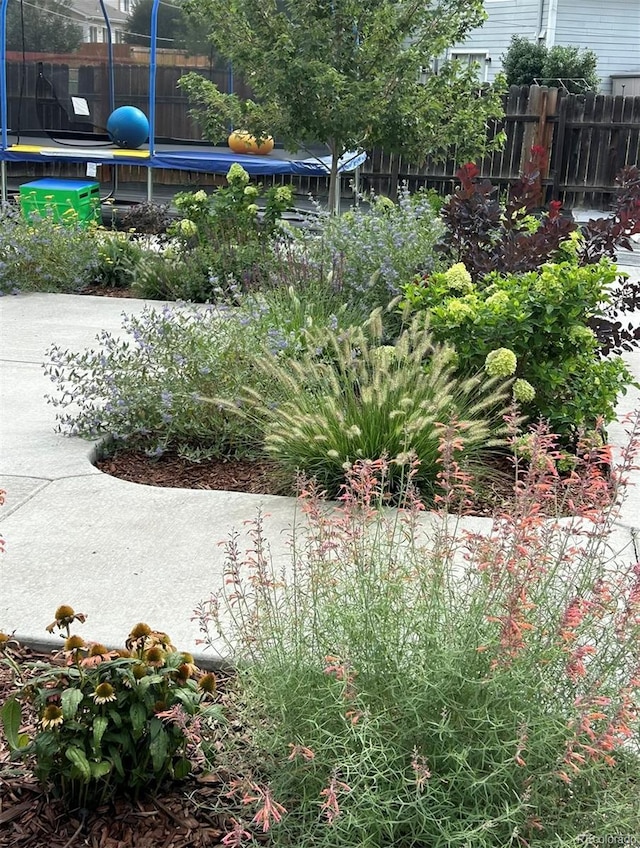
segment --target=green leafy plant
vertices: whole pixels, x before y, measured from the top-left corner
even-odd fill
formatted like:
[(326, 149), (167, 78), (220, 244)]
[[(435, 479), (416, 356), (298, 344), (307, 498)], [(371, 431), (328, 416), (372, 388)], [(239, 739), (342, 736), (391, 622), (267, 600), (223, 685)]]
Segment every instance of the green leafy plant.
[[(262, 187), (250, 184), (249, 175), (238, 163), (231, 166), (227, 175), (228, 186), (218, 188), (211, 196), (202, 190), (194, 193), (178, 193), (173, 201), (183, 217), (169, 228), (169, 232), (177, 241), (179, 258), (190, 254), (190, 263), (199, 265), (202, 270), (199, 281), (191, 279), (181, 292), (182, 298), (202, 301), (219, 300), (233, 293), (236, 287), (243, 291), (250, 290), (258, 285), (268, 283), (272, 256), (271, 242), (282, 214), (292, 203), (292, 192), (288, 186), (273, 187), (262, 193)], [(260, 211), (259, 201), (264, 206)]]
[(573, 441), (579, 429), (593, 429), (614, 419), (617, 398), (634, 380), (622, 358), (600, 358), (598, 340), (589, 326), (591, 316), (600, 313), (609, 301), (609, 290), (616, 277), (616, 267), (605, 259), (596, 264), (579, 266), (575, 254), (563, 262), (544, 264), (540, 270), (522, 274), (489, 274), (476, 285), (462, 263), (443, 273), (437, 273), (405, 286), (405, 307), (427, 311), (434, 339), (454, 345), (462, 372), (483, 367), (487, 356), (496, 349), (507, 348), (515, 354), (518, 364), (513, 376), (527, 381), (536, 392), (522, 408), (531, 417), (542, 416), (557, 433)]
[(501, 442), (502, 416), (509, 401), (506, 382), (486, 376), (455, 378), (455, 352), (450, 348), (434, 344), (423, 313), (418, 313), (392, 346), (381, 345), (382, 323), (381, 310), (375, 310), (366, 324), (341, 329), (325, 327), (307, 329), (303, 349), (297, 359), (283, 359), (272, 354), (257, 358), (254, 367), (262, 373), (264, 383), (278, 385), (282, 398), (267, 396), (249, 387), (240, 393), (240, 403), (233, 404), (216, 397), (215, 401), (262, 431), (266, 451), (293, 474), (297, 469), (316, 478), (332, 495), (337, 493), (344, 479), (345, 467), (359, 460), (388, 456), (392, 460), (389, 475), (392, 484), (403, 478), (409, 456), (416, 455), (421, 463), (415, 481), (427, 493), (432, 491), (438, 472), (440, 434), (450, 421), (457, 420), (465, 433), (465, 449), (458, 459), (468, 465)]
[(97, 231), (95, 235), (97, 251), (97, 255), (93, 265), (93, 281), (96, 285), (109, 288), (130, 288), (135, 278), (138, 268), (147, 255), (145, 251), (124, 232)]
[(35, 6), (21, 6), (14, 3), (7, 5), (7, 50), (60, 53), (71, 53), (79, 48), (83, 40), (83, 29), (69, 14), (71, 10), (69, 0), (45, 0)]
[(565, 88), (570, 93), (582, 94), (590, 90), (597, 91), (600, 83), (597, 71), (597, 56), (594, 51), (573, 46), (555, 45), (548, 49), (545, 45), (517, 35), (512, 37), (509, 48), (503, 59), (503, 67), (508, 85), (531, 85), (537, 82), (542, 85)]
[(534, 79), (543, 77), (544, 62), (547, 54), (547, 49), (545, 45), (518, 35), (513, 35), (507, 52), (502, 58), (502, 64), (508, 86), (515, 85), (520, 86), (533, 84)]
[[(218, 651), (221, 637), (237, 667), (251, 747), (227, 751), (228, 763), (243, 762), (243, 778), (230, 782), (229, 793), (247, 812), (225, 844), (250, 844), (252, 831), (268, 831), (273, 846), (316, 845), (326, 848), (445, 846), (455, 848), (529, 845), (544, 848), (579, 847), (586, 833), (638, 832), (638, 652), (640, 636), (640, 566), (624, 554), (612, 564), (609, 542), (623, 485), (639, 448), (638, 416), (630, 422), (630, 444), (608, 480), (603, 470), (611, 461), (611, 451), (583, 444), (578, 473), (561, 478), (555, 468), (556, 443), (544, 427), (533, 428), (531, 462), (515, 466), (513, 500), (471, 532), (459, 528), (451, 506), (465, 497), (467, 481), (452, 461), (454, 446), (465, 432), (454, 427), (442, 434), (440, 513), (426, 513), (411, 483), (418, 463), (409, 466), (397, 511), (387, 509), (392, 461), (357, 460), (347, 474), (339, 505), (326, 503), (312, 483), (302, 480), (290, 567), (271, 561), (260, 515), (251, 526), (253, 543), (246, 555), (235, 532), (228, 541), (225, 574), (211, 600), (201, 604), (197, 614)], [(555, 520), (570, 501), (574, 518)]]
[[(56, 610), (54, 621), (47, 630), (60, 629), (66, 640), (57, 661), (29, 663), (22, 667), (14, 663), (18, 687), (17, 694), (6, 701), (0, 712), (5, 735), (14, 756), (35, 756), (35, 774), (46, 786), (52, 786), (70, 807), (87, 807), (102, 803), (116, 792), (125, 792), (133, 798), (146, 791), (155, 791), (164, 780), (185, 778), (204, 759), (200, 746), (202, 729), (206, 722), (222, 720), (221, 708), (213, 702), (215, 675), (202, 673), (195, 665), (192, 656), (175, 650), (168, 636), (140, 622), (131, 630), (124, 649), (116, 652), (96, 643), (88, 643), (70, 632), (71, 623), (84, 621), (86, 617), (65, 604)], [(19, 733), (23, 700), (35, 710), (39, 721), (32, 735)]]
[(147, 254), (145, 261), (138, 266), (132, 285), (132, 289), (137, 297), (154, 300), (205, 302), (217, 299), (219, 294), (213, 295), (207, 257), (196, 251), (191, 252), (184, 249), (177, 249), (169, 243), (160, 251)]
[(545, 58), (542, 73), (542, 84), (562, 86), (571, 93), (582, 94), (588, 91), (598, 92), (600, 84), (600, 79), (597, 72), (597, 54), (592, 50), (577, 47), (573, 45), (554, 45), (549, 50)]

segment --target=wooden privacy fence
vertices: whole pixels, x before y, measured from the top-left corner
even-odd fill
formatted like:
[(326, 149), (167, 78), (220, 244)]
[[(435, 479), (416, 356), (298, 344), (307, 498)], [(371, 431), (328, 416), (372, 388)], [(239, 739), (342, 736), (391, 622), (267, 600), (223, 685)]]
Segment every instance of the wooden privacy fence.
[[(103, 62), (73, 67), (66, 63), (29, 61), (25, 63), (7, 62), (7, 89), (8, 125), (13, 131), (42, 132), (38, 109), (43, 111), (47, 129), (60, 130), (65, 129), (66, 114), (57, 101), (68, 107), (70, 95), (84, 97), (89, 103), (93, 124), (98, 131), (104, 131), (109, 114), (109, 83), (107, 65)], [(196, 140), (201, 139), (201, 130), (189, 114), (190, 102), (178, 85), (179, 78), (195, 68), (188, 66), (159, 65), (156, 72), (156, 136)], [(146, 65), (117, 63), (114, 67), (115, 106), (133, 105), (148, 113), (149, 97), (149, 69)], [(222, 90), (227, 91), (228, 73), (225, 65), (213, 61), (207, 69), (197, 68), (197, 72), (214, 81)], [(240, 80), (234, 79), (234, 92), (241, 97), (249, 97), (249, 90)], [(39, 65), (41, 65), (46, 82), (38, 100), (36, 94)]]
[[(512, 86), (504, 100), (505, 116), (487, 129), (492, 134), (504, 129), (506, 136), (504, 148), (480, 161), (481, 174), (499, 185), (505, 185), (517, 177), (534, 144), (542, 146), (547, 152), (547, 167), (542, 179), (546, 189), (546, 200), (559, 199), (569, 208), (580, 206), (607, 208), (615, 189), (615, 175), (626, 165), (640, 164), (640, 98), (596, 94), (574, 95), (556, 89), (536, 86)], [(396, 169), (400, 181), (406, 181), (412, 190), (422, 187), (433, 188), (442, 193), (449, 193), (455, 184), (455, 173), (461, 162), (456, 162), (455, 149), (446, 161), (437, 163), (428, 158), (422, 166), (413, 166), (400, 159), (395, 163), (392, 156), (375, 150), (362, 170), (364, 186), (385, 194), (393, 194), (392, 174)]]
[[(543, 176), (547, 200), (560, 199), (567, 207), (584, 206), (607, 208), (614, 191), (616, 175), (623, 166), (640, 163), (640, 98), (595, 94), (573, 95), (557, 89), (535, 86), (511, 87), (504, 99), (504, 117), (488, 126), (490, 136), (504, 129), (506, 137), (504, 148), (479, 162), (482, 175), (503, 186), (517, 177), (534, 144), (543, 146), (547, 152), (547, 168)], [(445, 194), (452, 190), (459, 165), (454, 149), (443, 163), (427, 159), (422, 165), (413, 165), (396, 156), (373, 150), (360, 172), (361, 188), (393, 196), (398, 181), (407, 182), (411, 191), (424, 186)], [(92, 61), (72, 68), (68, 63), (47, 61), (43, 71), (61, 95), (76, 94), (89, 100), (96, 125), (103, 127), (108, 116), (108, 79), (106, 63)], [(180, 77), (194, 67), (175, 65), (157, 67), (156, 134), (161, 136), (200, 140), (202, 131), (189, 115), (189, 102), (177, 84)], [(7, 62), (9, 126), (33, 130), (39, 127), (35, 98), (37, 62)], [(148, 68), (145, 64), (118, 63), (115, 70), (116, 105), (131, 104), (147, 110)], [(159, 183), (180, 184), (215, 182), (214, 176), (156, 172), (153, 179)], [(213, 60), (208, 68), (197, 70), (214, 81), (223, 90), (227, 91), (230, 82), (225, 63)], [(298, 193), (326, 194), (325, 178), (292, 178)], [(60, 110), (54, 102), (45, 117), (51, 129), (63, 129)], [(143, 169), (123, 169), (123, 179), (144, 181)], [(249, 97), (249, 89), (235, 76), (232, 87), (240, 97)], [(344, 175), (343, 192), (348, 193), (352, 175)]]

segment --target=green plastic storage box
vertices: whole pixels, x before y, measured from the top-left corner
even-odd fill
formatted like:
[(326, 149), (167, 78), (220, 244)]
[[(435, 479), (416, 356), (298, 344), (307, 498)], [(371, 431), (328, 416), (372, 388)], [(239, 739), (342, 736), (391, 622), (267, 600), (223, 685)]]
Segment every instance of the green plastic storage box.
[(34, 214), (44, 217), (50, 215), (57, 221), (87, 225), (93, 222), (101, 223), (101, 206), (98, 182), (92, 181), (55, 179), (51, 178), (33, 181), (20, 186), (19, 200), (22, 213), (27, 219)]

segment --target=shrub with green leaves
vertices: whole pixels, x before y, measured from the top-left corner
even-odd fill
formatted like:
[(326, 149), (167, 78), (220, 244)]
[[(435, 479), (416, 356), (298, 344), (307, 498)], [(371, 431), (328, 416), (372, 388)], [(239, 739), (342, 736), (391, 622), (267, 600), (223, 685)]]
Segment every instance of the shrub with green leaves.
[(92, 266), (92, 282), (99, 286), (110, 288), (130, 288), (134, 282), (139, 266), (146, 262), (148, 253), (126, 233), (115, 231), (103, 231), (99, 230), (95, 232), (96, 248), (96, 257)]
[(580, 94), (590, 91), (598, 92), (600, 80), (597, 70), (598, 57), (595, 51), (573, 45), (554, 45), (549, 50), (545, 58), (542, 75), (542, 84), (552, 86), (558, 85), (563, 87), (571, 93)]
[(465, 433), (465, 445), (459, 460), (469, 466), (499, 443), (509, 391), (504, 381), (483, 375), (456, 378), (454, 349), (433, 343), (424, 313), (417, 314), (393, 345), (381, 345), (382, 315), (378, 308), (366, 324), (343, 329), (309, 328), (299, 358), (292, 360), (266, 354), (255, 362), (265, 385), (277, 384), (282, 394), (281, 400), (247, 387), (241, 394), (241, 404), (231, 404), (217, 397), (211, 404), (219, 403), (263, 432), (265, 450), (293, 474), (297, 469), (316, 478), (334, 496), (344, 480), (345, 466), (358, 460), (388, 456), (392, 461), (389, 479), (396, 484), (404, 477), (409, 456), (416, 455), (420, 463), (415, 480), (426, 493), (432, 491), (439, 468), (439, 441), (444, 428), (455, 420)]
[(238, 286), (243, 290), (250, 290), (268, 281), (271, 267), (271, 242), (283, 212), (292, 204), (292, 190), (287, 186), (272, 187), (264, 193), (260, 185), (251, 184), (248, 173), (239, 164), (234, 163), (227, 174), (227, 186), (219, 188), (210, 195), (203, 191), (178, 193), (173, 202), (183, 217), (168, 229), (178, 242), (180, 254), (197, 254), (202, 271), (199, 280), (196, 275), (188, 281), (188, 289), (180, 294), (183, 298), (201, 301), (218, 300), (223, 298), (229, 287)]
[(517, 35), (512, 37), (509, 48), (503, 59), (503, 67), (508, 85), (532, 85), (536, 81), (541, 85), (565, 88), (569, 93), (580, 94), (592, 90), (597, 92), (600, 82), (597, 72), (597, 55), (594, 51), (570, 45), (554, 45), (549, 49), (545, 45)]
[(590, 318), (600, 313), (609, 301), (609, 288), (617, 277), (616, 267), (605, 258), (596, 264), (579, 266), (574, 251), (567, 247), (565, 261), (545, 264), (540, 270), (521, 274), (489, 274), (474, 284), (460, 263), (445, 272), (423, 277), (406, 286), (404, 306), (410, 309), (426, 310), (435, 340), (455, 346), (461, 372), (483, 368), (487, 355), (499, 348), (511, 349), (517, 358), (516, 379), (526, 380), (535, 391), (535, 396), (524, 402), (523, 411), (532, 418), (540, 416), (548, 420), (552, 431), (572, 440), (579, 429), (594, 429), (601, 418), (606, 424), (614, 419), (617, 398), (634, 380), (621, 357), (600, 358), (598, 341), (589, 326)]
[(513, 35), (507, 52), (502, 58), (502, 64), (508, 86), (515, 85), (533, 85), (534, 79), (543, 77), (543, 70), (545, 59), (547, 55), (547, 49), (545, 45), (518, 35)]
[(203, 402), (202, 396), (220, 395), (232, 404), (246, 385), (268, 391), (254, 365), (261, 342), (254, 332), (249, 318), (221, 308), (189, 306), (183, 304), (161, 309), (146, 308), (140, 316), (123, 316), (122, 334), (100, 333), (96, 349), (73, 352), (54, 346), (49, 349), (44, 369), (58, 391), (47, 398), (56, 408), (59, 431), (90, 438), (107, 437), (116, 444), (146, 449), (149, 454), (157, 456), (170, 449), (196, 456), (216, 456), (250, 452), (257, 446), (258, 434), (241, 420), (217, 405)]
[(52, 217), (32, 215), (27, 221), (15, 207), (5, 206), (0, 212), (0, 294), (22, 291), (75, 292), (80, 290), (92, 281), (97, 251), (93, 230), (74, 222), (56, 223)]
[[(130, 633), (124, 650), (114, 651), (70, 633), (70, 624), (86, 619), (67, 605), (59, 606), (49, 630), (60, 629), (64, 634), (63, 655), (67, 663), (41, 661), (20, 666), (6, 658), (16, 675), (17, 694), (6, 701), (0, 713), (6, 738), (15, 757), (35, 756), (35, 775), (48, 787), (52, 787), (70, 808), (95, 806), (110, 800), (116, 791), (135, 799), (142, 792), (155, 791), (164, 781), (184, 778), (205, 758), (199, 746), (205, 722), (222, 720), (221, 708), (212, 702), (216, 677), (198, 670), (191, 655), (177, 651), (166, 634), (153, 630), (146, 624), (138, 623)], [(37, 714), (37, 725), (32, 734), (20, 734), (22, 701), (30, 704)]]
[[(397, 510), (387, 509), (392, 462), (359, 460), (349, 471), (339, 505), (324, 502), (315, 486), (303, 481), (299, 498), (300, 520), (293, 531), (290, 567), (269, 560), (264, 528), (259, 518), (252, 524), (252, 548), (244, 554), (236, 533), (229, 538), (225, 574), (211, 600), (199, 606), (199, 618), (218, 652), (222, 642), (237, 665), (248, 743), (225, 752), (228, 771), (241, 762), (243, 779), (232, 781), (228, 790), (248, 811), (225, 844), (252, 845), (252, 832), (268, 831), (272, 846), (502, 848), (529, 845), (536, 848), (579, 848), (586, 834), (638, 833), (639, 731), (640, 566), (625, 552), (612, 564), (610, 544), (621, 483), (634, 461), (640, 430), (637, 415), (631, 423), (630, 447), (608, 481), (602, 472), (609, 452), (584, 448), (578, 475), (561, 478), (554, 468), (555, 441), (542, 426), (532, 431), (532, 462), (517, 468), (512, 502), (472, 533), (460, 530), (455, 515), (426, 513), (408, 479)], [(466, 484), (451, 460), (450, 445), (465, 435), (455, 428), (443, 438), (443, 501)], [(558, 505), (571, 501), (574, 518), (556, 521)]]
[(442, 233), (442, 227), (427, 194), (419, 193), (411, 195), (405, 187), (401, 190), (397, 206), (385, 197), (373, 197), (369, 208), (359, 207), (339, 216), (325, 216), (318, 219), (318, 238), (309, 244), (311, 254), (347, 300), (360, 305), (365, 315), (374, 308), (386, 305), (416, 273), (434, 270), (434, 245)]
[[(156, 300), (204, 302), (217, 300), (223, 292), (217, 285), (217, 281), (211, 281), (207, 257), (197, 251), (190, 252), (176, 248), (174, 244), (168, 244), (159, 252), (150, 252), (138, 267), (131, 287), (138, 298)], [(233, 283), (229, 282), (226, 293), (229, 298), (229, 289), (233, 288)], [(212, 282), (219, 291), (212, 292)]]

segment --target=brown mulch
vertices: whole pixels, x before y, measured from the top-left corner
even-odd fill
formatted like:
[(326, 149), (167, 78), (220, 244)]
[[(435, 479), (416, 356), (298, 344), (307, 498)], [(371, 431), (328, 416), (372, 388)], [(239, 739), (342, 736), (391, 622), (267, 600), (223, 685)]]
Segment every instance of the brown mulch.
[[(217, 799), (228, 789), (228, 774), (202, 773), (178, 784), (164, 788), (156, 797), (143, 798), (137, 801), (120, 798), (91, 811), (67, 810), (61, 800), (51, 796), (37, 781), (27, 763), (17, 760), (12, 762), (4, 737), (0, 731), (0, 848), (78, 848), (83, 845), (92, 848), (216, 848), (230, 827), (225, 816), (215, 812)], [(12, 671), (0, 661), (0, 707), (14, 691)], [(12, 649), (13, 659), (20, 664), (37, 660), (52, 661), (52, 655), (34, 652), (24, 646)], [(26, 715), (23, 707), (24, 723), (21, 732), (34, 731), (35, 715)]]
[(216, 786), (194, 780), (185, 788), (163, 793), (161, 798), (150, 798), (136, 803), (120, 798), (85, 815), (67, 811), (61, 801), (49, 798), (43, 789), (28, 772), (0, 767), (0, 847), (7, 848), (72, 848), (89, 845), (93, 848), (206, 848), (218, 846), (227, 829), (217, 815), (208, 813), (201, 808), (217, 792)]
[[(157, 458), (151, 458), (142, 451), (118, 451), (112, 456), (97, 460), (95, 464), (103, 472), (123, 480), (152, 486), (240, 492), (291, 496), (295, 496), (295, 481), (288, 479), (273, 461), (267, 460), (225, 459), (210, 459), (194, 463), (170, 451)], [(513, 471), (509, 458), (496, 456), (493, 461), (488, 478), (475, 497), (472, 513), (477, 516), (492, 516), (497, 508), (509, 501), (513, 490)]]
[(85, 295), (99, 296), (117, 298), (136, 298), (140, 296), (131, 289), (129, 288), (108, 288), (103, 286), (95, 285), (93, 286), (88, 286), (79, 291), (78, 294)]
[(153, 486), (213, 490), (220, 490), (258, 494), (292, 495), (295, 488), (283, 478), (282, 471), (270, 460), (222, 459), (208, 459), (195, 463), (169, 451), (158, 458), (151, 458), (141, 451), (121, 451), (112, 456), (98, 460), (95, 465), (105, 473), (129, 481)]

